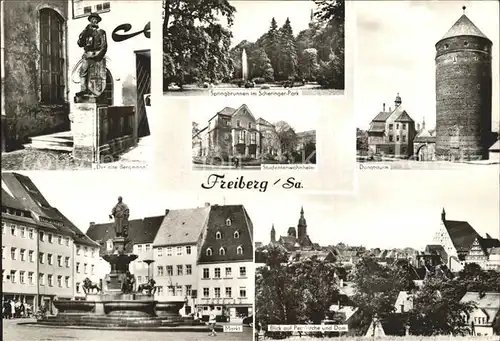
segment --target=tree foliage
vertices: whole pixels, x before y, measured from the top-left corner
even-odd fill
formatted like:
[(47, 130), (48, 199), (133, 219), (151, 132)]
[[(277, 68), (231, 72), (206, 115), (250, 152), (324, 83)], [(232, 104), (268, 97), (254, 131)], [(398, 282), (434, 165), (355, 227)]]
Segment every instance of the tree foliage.
[(292, 155), (296, 148), (298, 139), (295, 131), (287, 122), (283, 121), (278, 121), (280, 122), (275, 123), (275, 128), (278, 141), (279, 139), (281, 154), (290, 159)]

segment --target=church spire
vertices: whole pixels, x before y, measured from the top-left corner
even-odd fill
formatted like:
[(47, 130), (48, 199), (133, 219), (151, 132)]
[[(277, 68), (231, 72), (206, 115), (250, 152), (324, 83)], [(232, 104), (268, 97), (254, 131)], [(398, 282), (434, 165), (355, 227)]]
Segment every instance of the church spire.
[(444, 206), (442, 210), (441, 217), (443, 222), (446, 221), (446, 213), (444, 208)]
[(276, 234), (274, 226), (274, 224), (272, 224), (271, 235), (271, 241), (272, 243), (276, 242)]
[(311, 22), (314, 21), (314, 14), (313, 9), (311, 9), (310, 14), (310, 20)]

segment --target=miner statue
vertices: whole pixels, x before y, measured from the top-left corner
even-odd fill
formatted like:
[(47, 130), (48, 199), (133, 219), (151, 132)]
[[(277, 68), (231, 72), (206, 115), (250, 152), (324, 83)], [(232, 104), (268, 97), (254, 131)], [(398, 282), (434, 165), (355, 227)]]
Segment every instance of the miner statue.
[(98, 13), (91, 13), (88, 18), (90, 22), (79, 36), (78, 42), (78, 46), (84, 49), (84, 53), (80, 62), (81, 64), (79, 72), (80, 79), (81, 91), (75, 94), (75, 101), (79, 101), (82, 97), (98, 97), (104, 92), (106, 85), (106, 64), (105, 55), (107, 51), (107, 41), (105, 31), (99, 28), (98, 23), (102, 20)]
[(114, 218), (115, 222), (114, 226), (116, 235), (116, 237), (128, 237), (128, 228), (129, 220), (128, 222), (129, 214), (129, 209), (127, 205), (123, 203), (121, 195), (118, 199), (118, 203), (114, 206), (110, 215), (110, 219)]

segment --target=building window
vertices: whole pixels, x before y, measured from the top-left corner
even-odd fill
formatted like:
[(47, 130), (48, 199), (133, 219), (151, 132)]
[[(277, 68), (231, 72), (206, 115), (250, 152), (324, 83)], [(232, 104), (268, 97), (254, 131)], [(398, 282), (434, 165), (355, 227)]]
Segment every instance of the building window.
[(34, 278), (34, 273), (32, 272), (28, 272), (28, 283), (29, 285), (33, 285), (34, 284), (34, 280), (33, 282), (34, 279), (33, 276)]
[(238, 231), (235, 231), (234, 234), (234, 238), (237, 239), (241, 236), (240, 235)]
[(24, 262), (25, 260), (26, 262), (26, 251), (25, 249), (21, 249), (20, 252), (20, 260)]
[(177, 265), (177, 274), (178, 276), (182, 276), (183, 274), (183, 265)]
[(243, 248), (240, 246), (238, 246), (237, 249), (237, 255), (243, 255)]
[(45, 232), (41, 231), (39, 233), (39, 240), (42, 242), (44, 242), (44, 233)]
[(236, 122), (236, 126), (239, 127), (241, 126), (241, 124), (240, 120), (237, 120)]
[(389, 124), (389, 130), (393, 130), (393, 124)]
[(45, 277), (43, 273), (39, 273), (39, 276), (38, 281), (40, 285), (44, 286), (45, 284)]
[(16, 260), (16, 257), (17, 249), (13, 247), (11, 249), (11, 260)]
[(5, 259), (5, 246), (2, 246), (2, 259)]
[(52, 287), (53, 285), (53, 276), (52, 274), (48, 274), (47, 277), (48, 286)]
[(65, 265), (68, 269), (70, 267), (69, 263), (70, 259), (70, 257), (65, 257)]
[(41, 102), (49, 104), (60, 103), (64, 102), (65, 82), (64, 68), (65, 64), (64, 53), (64, 39), (63, 35), (64, 23), (64, 19), (54, 10), (45, 8), (40, 11), (40, 45), (41, 97)]
[(212, 256), (212, 249), (210, 248), (209, 247), (206, 251), (206, 255), (208, 256)]
[(226, 220), (226, 226), (231, 226), (231, 220), (232, 219), (228, 218)]
[(34, 239), (34, 233), (33, 229), (30, 228), (28, 231), (28, 235), (29, 239)]
[(66, 236), (65, 241), (66, 246), (69, 246), (70, 242), (70, 238), (68, 236), (67, 238)]
[(25, 238), (25, 228), (24, 226), (20, 226), (20, 236), (23, 238)]
[(221, 255), (225, 255), (225, 251), (224, 247), (221, 247), (218, 252), (220, 256)]
[(44, 264), (44, 257), (45, 259), (44, 254), (43, 252), (39, 252), (39, 262), (40, 264)]
[(186, 246), (186, 253), (187, 255), (191, 254), (191, 246)]
[(167, 247), (167, 256), (172, 256), (172, 247)]
[(49, 243), (53, 243), (53, 235), (52, 234), (48, 234), (48, 241)]
[(232, 288), (230, 287), (226, 287), (225, 290), (225, 297), (230, 298), (232, 297)]
[(48, 266), (49, 265), (53, 265), (53, 256), (52, 254), (48, 254), (47, 257)]
[(16, 283), (16, 272), (15, 270), (11, 270), (10, 273), (10, 277), (11, 283)]
[(240, 267), (239, 270), (239, 274), (240, 272), (239, 276), (242, 277), (246, 277), (246, 267)]
[(248, 297), (245, 295), (247, 295), (246, 291), (246, 287), (240, 287), (239, 297), (244, 298)]
[(209, 269), (210, 268), (203, 268), (203, 279), (207, 279), (210, 278)]
[(406, 124), (403, 123), (402, 125), (402, 129), (405, 130), (406, 130)]
[(91, 274), (94, 275), (95, 273), (95, 266), (93, 263), (91, 266)]
[(5, 222), (1, 222), (2, 230), (2, 234), (5, 234), (5, 226), (6, 226)]
[(393, 135), (389, 135), (389, 142), (393, 142)]
[(62, 236), (59, 235), (57, 239), (58, 239), (58, 244), (61, 245), (62, 245)]
[(163, 296), (163, 286), (158, 286), (157, 289), (157, 295), (159, 296)]
[(76, 255), (80, 255), (81, 254), (81, 250), (79, 245), (77, 245), (76, 248)]
[(216, 287), (215, 289), (214, 287), (214, 297), (216, 298), (220, 298), (221, 296), (221, 292), (220, 288)]
[(76, 284), (76, 292), (79, 293), (80, 293), (80, 284), (78, 281)]
[(58, 255), (57, 258), (57, 262), (59, 267), (62, 267), (62, 256)]
[(173, 266), (169, 266), (171, 265), (167, 266), (166, 267), (167, 276), (172, 276), (173, 274)]
[(57, 279), (58, 287), (62, 287), (62, 276), (60, 275), (58, 275)]
[(87, 274), (87, 263), (84, 263), (84, 274)]
[(176, 296), (182, 296), (182, 286), (178, 285), (177, 287), (176, 285)]
[(20, 271), (19, 274), (19, 278), (20, 284), (25, 284), (25, 271)]
[(206, 298), (210, 297), (209, 296), (209, 288), (203, 288), (203, 296)]
[(145, 247), (145, 252), (149, 252), (150, 250), (151, 245), (150, 244), (146, 244)]
[(216, 238), (217, 240), (221, 239), (221, 234), (218, 230), (218, 232), (216, 232)]
[(76, 272), (79, 273), (80, 273), (80, 264), (78, 261), (76, 264)]
[(185, 265), (186, 269), (186, 275), (191, 275), (192, 273), (192, 265), (188, 264), (189, 265)]
[(34, 262), (34, 252), (33, 250), (29, 250), (28, 255), (29, 262)]
[(192, 285), (187, 285), (185, 286), (186, 296), (189, 297), (192, 295)]
[(69, 276), (65, 276), (65, 284), (66, 288), (69, 288), (70, 286), (70, 278)]
[(88, 248), (86, 247), (84, 247), (84, 256), (87, 257), (88, 255)]
[(157, 255), (158, 257), (162, 257), (163, 251), (163, 250), (160, 246), (157, 250)]
[(137, 250), (139, 253), (142, 252), (142, 245), (137, 245)]
[(91, 257), (94, 258), (95, 258), (96, 249), (92, 248), (91, 253)]
[(400, 138), (400, 137), (398, 134), (396, 137), (396, 141), (399, 142)]
[(214, 278), (220, 278), (221, 276), (220, 277), (221, 273), (220, 268), (215, 268), (214, 271)]
[(158, 266), (157, 269), (157, 275), (159, 276), (163, 276), (163, 270), (164, 270), (163, 266)]
[(402, 137), (402, 142), (406, 142), (406, 137), (404, 134)]
[(184, 249), (180, 246), (178, 246), (177, 249), (177, 253), (175, 254), (179, 255), (182, 255), (182, 249)]
[(230, 267), (226, 267), (225, 270), (225, 276), (227, 277), (231, 277), (232, 273), (232, 268)]
[(16, 236), (16, 225), (12, 224), (10, 226), (11, 231), (11, 235), (14, 236)]

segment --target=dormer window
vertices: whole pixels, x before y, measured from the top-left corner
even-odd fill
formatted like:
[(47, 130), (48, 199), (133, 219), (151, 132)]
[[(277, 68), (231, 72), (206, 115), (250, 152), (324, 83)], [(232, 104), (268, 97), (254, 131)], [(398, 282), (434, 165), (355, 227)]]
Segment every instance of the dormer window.
[(232, 219), (228, 218), (226, 220), (226, 226), (231, 226), (231, 220)]
[(447, 45), (446, 43), (444, 46), (445, 49), (448, 49), (449, 47), (448, 43)]
[(234, 238), (237, 239), (241, 236), (240, 235), (238, 231), (235, 231), (234, 234)]
[(211, 248), (207, 248), (206, 253), (207, 256), (212, 256), (213, 253)]
[(226, 253), (225, 249), (223, 248), (225, 247), (221, 247), (219, 250), (219, 255), (225, 255)]
[(216, 238), (217, 240), (221, 239), (221, 234), (218, 230), (216, 233)]
[(238, 246), (237, 249), (237, 255), (243, 255), (243, 248), (240, 246)]

